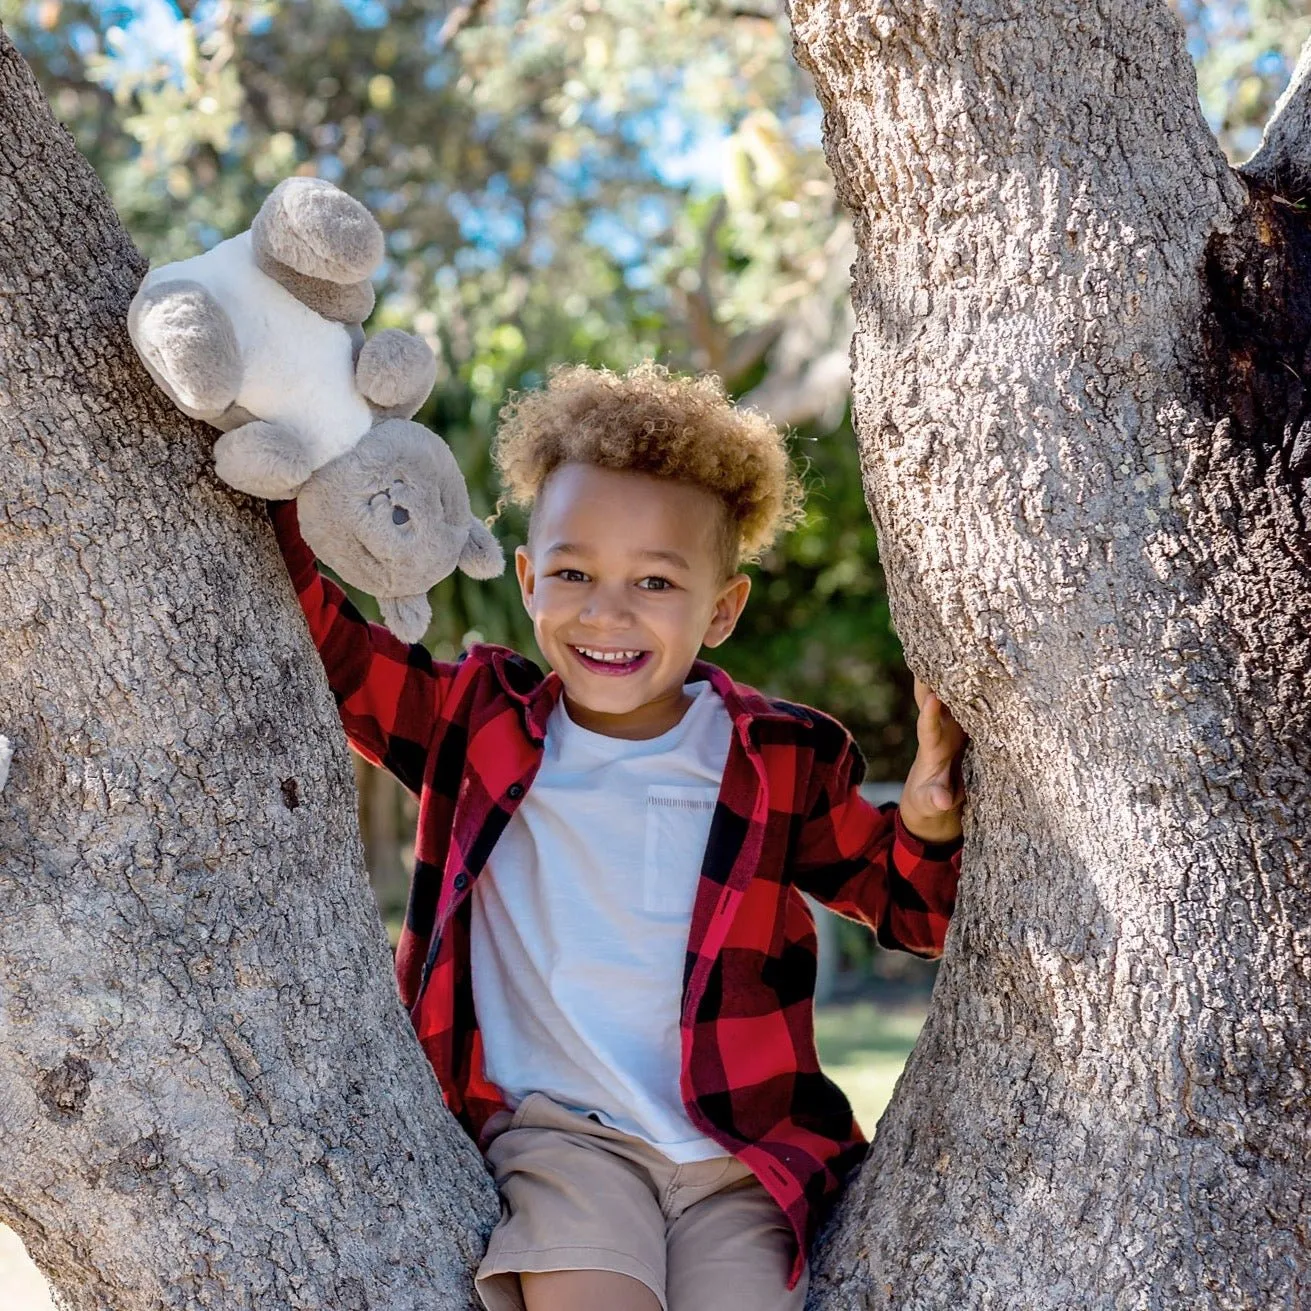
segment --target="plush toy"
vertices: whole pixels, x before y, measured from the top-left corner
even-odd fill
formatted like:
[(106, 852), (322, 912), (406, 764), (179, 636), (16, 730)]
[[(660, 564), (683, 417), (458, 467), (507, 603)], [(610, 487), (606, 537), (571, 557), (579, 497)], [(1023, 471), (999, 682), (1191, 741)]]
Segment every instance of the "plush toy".
[(428, 395), (437, 374), (433, 354), (422, 340), (390, 328), (365, 339), (361, 326), (375, 301), (369, 278), (384, 256), (382, 230), (363, 206), (327, 182), (294, 177), (283, 182), (265, 200), (250, 229), (196, 257), (150, 270), (130, 306), (128, 325), (132, 342), (154, 380), (183, 412), (223, 431), (214, 448), (216, 474), (237, 490), (272, 499), (296, 498), (302, 534), (310, 548), (343, 579), (376, 597), (385, 623), (404, 640), (420, 640), (431, 618), (426, 591), (457, 567), (476, 578), (496, 577), (505, 566), (501, 548), (484, 524), (472, 515), (464, 479), (446, 443), (411, 418)]

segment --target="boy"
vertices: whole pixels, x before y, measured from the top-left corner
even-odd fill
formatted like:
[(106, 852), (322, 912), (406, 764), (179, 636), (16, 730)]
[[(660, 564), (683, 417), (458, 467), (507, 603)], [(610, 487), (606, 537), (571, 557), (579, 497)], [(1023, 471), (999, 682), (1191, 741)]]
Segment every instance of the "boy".
[(696, 657), (730, 636), (751, 586), (738, 567), (799, 513), (800, 491), (778, 432), (761, 416), (732, 407), (714, 381), (677, 378), (649, 363), (621, 376), (580, 367), (555, 371), (547, 387), (507, 405), (495, 452), (510, 498), (532, 508), (528, 544), (516, 551), (517, 580), (550, 674), (505, 648), (481, 645), (449, 665), (367, 623), (319, 572), (298, 534), (292, 502), (273, 511), (281, 546), (353, 746), (420, 795), (416, 866), (396, 964), (400, 991), (450, 1109), (485, 1151), (504, 1203), (476, 1282), (485, 1307), (625, 1311), (780, 1311), (804, 1305), (807, 1245), (866, 1146), (843, 1094), (819, 1072), (811, 1027), (816, 945), (801, 890), (871, 925), (885, 943), (928, 956), (940, 953), (956, 890), (960, 829), (956, 763), (964, 737), (939, 701), (920, 687), (919, 751), (899, 809), (874, 810), (856, 792), (864, 766), (847, 732), (820, 712), (760, 696)]

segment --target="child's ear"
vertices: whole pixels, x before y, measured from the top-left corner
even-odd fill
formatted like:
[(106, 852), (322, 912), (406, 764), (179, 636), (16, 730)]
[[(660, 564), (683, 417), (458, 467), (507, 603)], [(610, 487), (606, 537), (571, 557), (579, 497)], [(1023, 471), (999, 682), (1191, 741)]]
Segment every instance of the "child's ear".
[(528, 614), (532, 615), (536, 576), (530, 554), (525, 546), (518, 546), (515, 551), (514, 559), (516, 575), (520, 588), (523, 605)]
[(716, 599), (714, 610), (702, 644), (712, 649), (723, 643), (732, 633), (744, 608), (750, 592), (751, 578), (744, 573), (737, 573), (727, 580)]

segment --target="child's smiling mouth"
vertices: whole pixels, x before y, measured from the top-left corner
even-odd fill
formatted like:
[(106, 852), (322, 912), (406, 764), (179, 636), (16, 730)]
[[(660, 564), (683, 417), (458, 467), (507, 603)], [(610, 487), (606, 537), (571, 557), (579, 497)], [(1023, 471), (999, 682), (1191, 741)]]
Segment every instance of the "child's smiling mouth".
[(644, 666), (653, 654), (649, 651), (627, 648), (580, 647), (569, 643), (568, 648), (578, 662), (587, 670), (605, 675), (624, 675), (632, 673)]

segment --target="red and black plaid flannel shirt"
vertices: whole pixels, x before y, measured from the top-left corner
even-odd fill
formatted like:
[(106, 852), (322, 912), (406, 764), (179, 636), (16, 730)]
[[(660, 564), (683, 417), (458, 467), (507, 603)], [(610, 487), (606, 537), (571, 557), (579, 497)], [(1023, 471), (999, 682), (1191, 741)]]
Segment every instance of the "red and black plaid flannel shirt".
[[(698, 1129), (748, 1165), (786, 1213), (798, 1241), (789, 1287), (799, 1278), (809, 1243), (866, 1146), (845, 1095), (820, 1072), (811, 1023), (817, 949), (813, 921), (800, 892), (874, 928), (881, 943), (929, 957), (940, 954), (956, 894), (960, 843), (931, 848), (907, 832), (894, 808), (875, 809), (857, 793), (865, 765), (845, 728), (816, 710), (765, 697), (700, 661), (690, 677), (710, 680), (732, 717), (734, 730), (694, 904), (683, 983), (681, 1088), (687, 1114)], [(488, 1118), (505, 1104), (500, 1090), (484, 1077), (481, 1035), (474, 1011), (470, 966), (470, 889), (539, 767), (548, 716), (560, 693), (560, 680), (507, 648), (478, 644), (456, 663), (438, 663), (422, 645), (407, 646), (380, 626), (367, 624), (338, 587), (322, 576), (299, 534), (294, 503), (286, 501), (272, 511), (279, 541), (353, 748), (390, 771), (419, 798), (415, 870), (395, 965), (400, 993), (450, 1109), (475, 1139)]]

